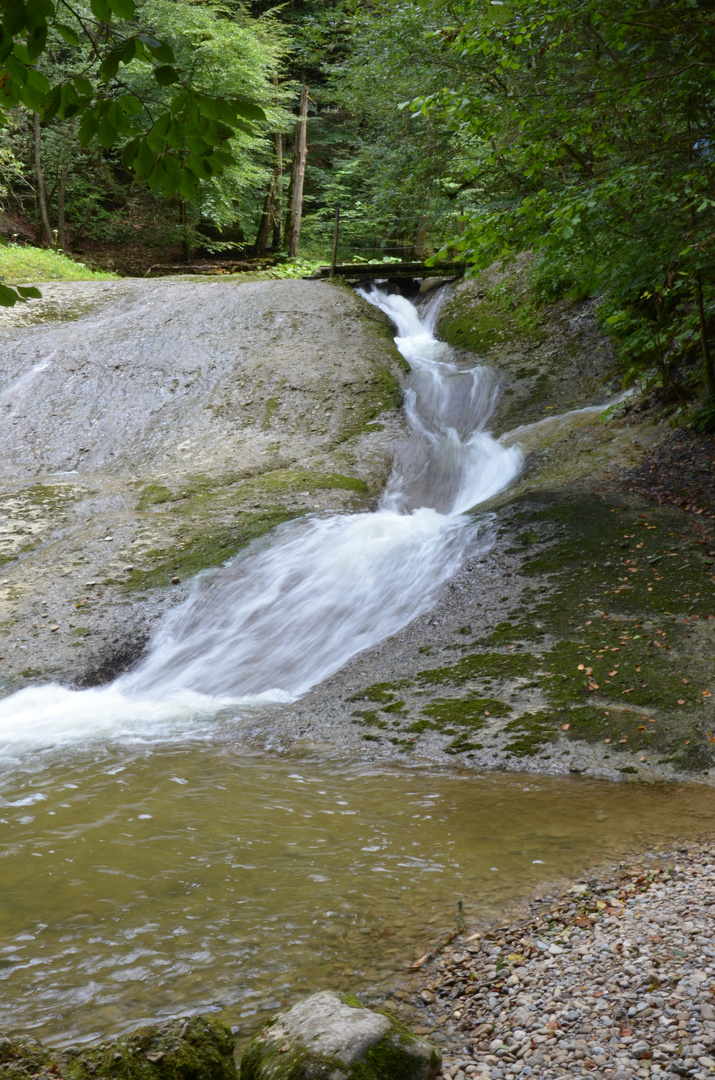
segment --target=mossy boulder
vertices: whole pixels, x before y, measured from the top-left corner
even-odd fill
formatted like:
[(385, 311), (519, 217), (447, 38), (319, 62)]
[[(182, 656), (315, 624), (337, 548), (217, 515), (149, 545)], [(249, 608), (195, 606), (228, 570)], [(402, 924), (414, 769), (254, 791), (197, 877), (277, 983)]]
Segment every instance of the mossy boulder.
[(441, 1066), (441, 1054), (430, 1043), (416, 1036), (390, 1016), (363, 1007), (356, 998), (323, 990), (310, 996), (289, 1009), (278, 1014), (251, 1040), (242, 1057), (240, 1073), (241, 1080), (433, 1080)]
[(0, 1077), (11, 1077), (22, 1080), (28, 1077), (61, 1077), (67, 1080), (94, 1080), (98, 1077), (108, 1080), (238, 1080), (234, 1056), (234, 1038), (229, 1026), (217, 1019), (198, 1016), (193, 1018), (175, 1019), (142, 1028), (118, 1040), (76, 1050), (54, 1051), (27, 1036), (0, 1035)]

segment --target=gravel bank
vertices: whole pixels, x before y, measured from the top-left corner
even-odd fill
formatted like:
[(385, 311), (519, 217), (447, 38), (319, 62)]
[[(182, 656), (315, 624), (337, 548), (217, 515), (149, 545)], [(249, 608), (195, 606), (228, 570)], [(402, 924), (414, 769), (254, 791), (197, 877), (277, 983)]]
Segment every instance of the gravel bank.
[(666, 1074), (703, 1080), (715, 1073), (715, 934), (714, 915), (715, 846), (701, 843), (681, 849), (653, 854), (632, 867), (622, 864), (609, 876), (579, 882), (553, 899), (534, 901), (529, 916), (463, 941), (432, 964), (431, 976), (420, 993), (428, 1018), (420, 1031), (442, 1030), (446, 1036), (442, 1079), (463, 1080), (470, 1075), (495, 1080), (597, 1077), (652, 1079)]

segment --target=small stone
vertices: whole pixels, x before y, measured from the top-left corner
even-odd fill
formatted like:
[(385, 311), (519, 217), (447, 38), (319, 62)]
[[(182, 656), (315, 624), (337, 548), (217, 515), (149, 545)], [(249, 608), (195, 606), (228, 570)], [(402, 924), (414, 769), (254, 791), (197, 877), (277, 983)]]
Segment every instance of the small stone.
[(154, 1064), (160, 1062), (164, 1057), (166, 1055), (162, 1052), (147, 1052), (145, 1056), (147, 1061)]

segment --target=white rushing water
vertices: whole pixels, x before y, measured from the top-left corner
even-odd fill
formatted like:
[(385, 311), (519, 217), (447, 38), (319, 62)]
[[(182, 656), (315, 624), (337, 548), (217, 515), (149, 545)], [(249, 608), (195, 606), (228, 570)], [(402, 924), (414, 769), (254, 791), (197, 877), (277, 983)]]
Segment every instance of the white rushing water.
[(397, 327), (396, 343), (411, 368), (404, 405), (412, 435), (401, 448), (380, 506), (375, 512), (310, 518), (280, 530), (265, 549), (235, 559), (217, 571), (199, 575), (187, 600), (168, 616), (140, 665), (108, 686), (76, 692), (55, 684), (28, 688), (0, 702), (0, 747), (5, 753), (129, 735), (155, 737), (205, 731), (218, 710), (230, 705), (293, 700), (343, 666), (351, 657), (397, 631), (430, 606), (441, 586), (457, 571), (467, 552), (490, 542), (466, 511), (501, 491), (521, 469), (521, 450), (500, 445), (485, 429), (496, 402), (497, 388), (493, 373), (481, 366), (461, 372), (450, 358), (450, 348), (433, 337), (439, 294), (418, 310), (410, 301), (372, 286), (362, 294), (388, 314)]

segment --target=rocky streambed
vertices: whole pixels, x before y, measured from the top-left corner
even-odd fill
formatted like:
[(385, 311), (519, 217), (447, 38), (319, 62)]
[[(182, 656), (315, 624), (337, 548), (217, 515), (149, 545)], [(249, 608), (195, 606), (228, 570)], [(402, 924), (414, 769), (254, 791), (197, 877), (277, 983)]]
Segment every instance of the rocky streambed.
[(621, 1080), (682, 1076), (703, 1080), (715, 1073), (715, 954), (712, 912), (715, 863), (712, 845), (707, 841), (652, 854), (579, 881), (552, 895), (537, 897), (527, 913), (506, 924), (466, 937), (435, 963), (419, 994), (425, 1019), (416, 1029), (426, 1035), (443, 1030), (447, 1049), (441, 1074), (444, 1080), (462, 1080), (469, 1076), (501, 1080), (603, 1076)]

